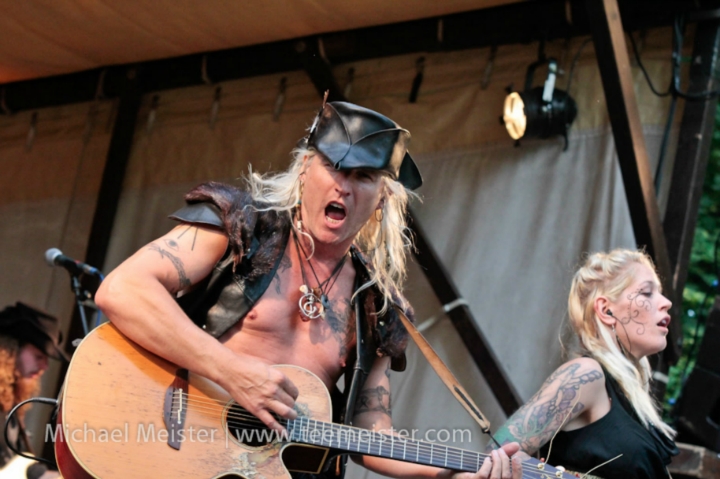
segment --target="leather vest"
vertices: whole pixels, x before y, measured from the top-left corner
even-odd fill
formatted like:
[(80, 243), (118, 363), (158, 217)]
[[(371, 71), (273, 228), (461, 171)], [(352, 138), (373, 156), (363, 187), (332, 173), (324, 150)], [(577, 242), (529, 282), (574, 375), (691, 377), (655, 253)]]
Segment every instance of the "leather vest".
[[(225, 254), (215, 266), (209, 276), (195, 286), (193, 290), (177, 299), (178, 304), (195, 323), (217, 339), (243, 318), (253, 307), (269, 286), (278, 268), (290, 237), (290, 219), (278, 223), (272, 231), (257, 231), (257, 225), (263, 223), (258, 220), (249, 245), (239, 263), (235, 260), (237, 256), (229, 245)], [(348, 359), (345, 371), (345, 386), (342, 394), (338, 391), (332, 391), (334, 422), (351, 424), (356, 400), (379, 352), (377, 339), (387, 333), (388, 325), (399, 321), (394, 308), (388, 308), (387, 313), (376, 322), (375, 332), (367, 320), (368, 308), (366, 298), (367, 290), (360, 293), (354, 300), (357, 339), (355, 350)], [(169, 218), (191, 224), (212, 226), (227, 230), (221, 210), (214, 203), (203, 202), (190, 204), (174, 213)], [(369, 276), (365, 261), (356, 249), (352, 248), (351, 255), (356, 274), (354, 292), (366, 282)], [(258, 254), (269, 259), (270, 268), (260, 274), (255, 274), (253, 260)], [(392, 369), (400, 371), (405, 370), (405, 355), (392, 359)], [(256, 212), (260, 216), (270, 212)], [(345, 474), (343, 463), (341, 476)]]

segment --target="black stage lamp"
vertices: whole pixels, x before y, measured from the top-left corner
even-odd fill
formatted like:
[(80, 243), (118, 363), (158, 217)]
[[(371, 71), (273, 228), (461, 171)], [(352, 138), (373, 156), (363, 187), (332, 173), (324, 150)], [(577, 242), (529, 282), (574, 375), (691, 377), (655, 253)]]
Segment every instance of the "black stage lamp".
[[(524, 92), (512, 92), (510, 88), (504, 103), (504, 110), (502, 120), (511, 137), (516, 140), (523, 138), (546, 138), (556, 135), (562, 135), (565, 140), (565, 149), (567, 149), (567, 131), (577, 115), (577, 105), (567, 92), (554, 88), (557, 75), (557, 61), (551, 58), (547, 60), (540, 60), (528, 66)], [(544, 63), (548, 64), (548, 75), (543, 87), (532, 87), (535, 69)]]

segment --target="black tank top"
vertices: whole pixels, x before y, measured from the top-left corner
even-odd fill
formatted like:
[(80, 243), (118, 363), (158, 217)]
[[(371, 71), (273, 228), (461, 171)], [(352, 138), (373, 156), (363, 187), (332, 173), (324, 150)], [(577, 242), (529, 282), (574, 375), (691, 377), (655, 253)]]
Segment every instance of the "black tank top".
[[(648, 430), (644, 427), (615, 380), (604, 369), (606, 389), (611, 400), (611, 410), (600, 419), (584, 427), (570, 431), (560, 431), (554, 439), (548, 463), (562, 466), (571, 471), (586, 472), (604, 462), (621, 454), (622, 456), (590, 473), (606, 479), (645, 479), (668, 478), (666, 466), (678, 451), (673, 441), (652, 426)], [(547, 457), (548, 443), (541, 450), (542, 457)]]

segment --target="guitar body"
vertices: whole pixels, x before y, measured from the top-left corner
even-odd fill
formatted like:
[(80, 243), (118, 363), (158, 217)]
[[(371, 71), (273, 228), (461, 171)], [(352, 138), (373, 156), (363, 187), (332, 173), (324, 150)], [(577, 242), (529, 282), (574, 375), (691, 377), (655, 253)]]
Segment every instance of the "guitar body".
[[(302, 368), (289, 365), (277, 366), (300, 390), (295, 406), (299, 419), (279, 421), (287, 426), (291, 436), (280, 438), (231, 399), (227, 392), (211, 381), (183, 370), (136, 345), (109, 323), (98, 327), (85, 338), (73, 356), (64, 384), (57, 426), (53, 437), (59, 469), (63, 477), (75, 479), (154, 478), (162, 477), (211, 479), (225, 477), (248, 479), (290, 479), (290, 471), (319, 473), (328, 461), (331, 452), (369, 455), (475, 473), (488, 455), (437, 444), (332, 423), (331, 400), (325, 386), (317, 376)], [(530, 479), (576, 479), (569, 474), (533, 459), (523, 462), (523, 477)]]
[[(234, 418), (254, 419), (242, 410), (221, 387), (211, 381), (183, 370), (134, 344), (109, 323), (98, 327), (86, 337), (73, 356), (63, 389), (56, 442), (56, 455), (62, 476), (76, 479), (95, 478), (138, 478), (151, 477), (198, 478), (239, 477), (246, 479), (290, 478), (288, 469), (317, 473), (327, 459), (328, 449), (310, 445), (297, 445), (275, 440), (262, 444), (238, 440), (240, 427), (233, 429)], [(299, 415), (326, 422), (332, 421), (330, 397), (322, 381), (304, 368), (277, 365), (301, 391), (295, 405)]]

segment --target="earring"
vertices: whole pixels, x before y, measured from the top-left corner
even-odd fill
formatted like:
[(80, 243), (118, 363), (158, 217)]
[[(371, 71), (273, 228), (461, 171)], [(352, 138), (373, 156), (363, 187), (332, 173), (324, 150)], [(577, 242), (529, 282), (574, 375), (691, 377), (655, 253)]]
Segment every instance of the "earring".
[[(376, 221), (381, 222), (384, 218), (384, 210), (383, 208), (379, 208), (375, 210), (375, 217)], [(380, 216), (378, 218), (378, 212), (380, 212)]]
[(299, 185), (299, 191), (298, 198), (296, 204), (296, 206), (300, 206), (302, 202), (302, 198), (304, 189), (304, 183), (302, 180)]
[(612, 330), (615, 335), (616, 339), (618, 345), (620, 350), (624, 356), (628, 356), (627, 352), (622, 344), (616, 331), (615, 325), (614, 323), (611, 327)]

